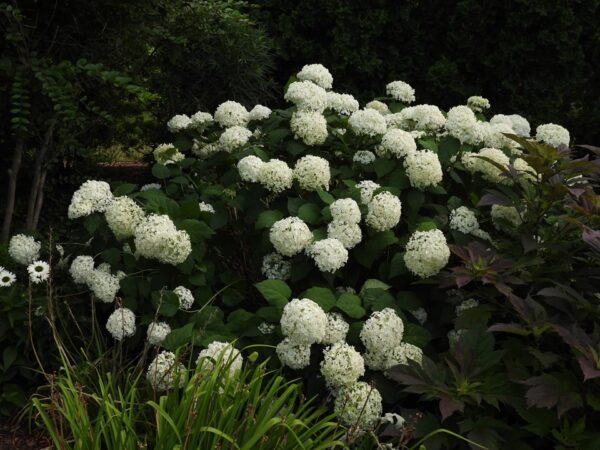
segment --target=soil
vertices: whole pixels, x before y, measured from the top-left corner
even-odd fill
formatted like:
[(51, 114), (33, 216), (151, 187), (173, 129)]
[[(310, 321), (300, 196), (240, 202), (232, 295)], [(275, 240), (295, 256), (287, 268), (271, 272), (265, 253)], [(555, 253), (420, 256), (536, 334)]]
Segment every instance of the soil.
[(0, 450), (51, 450), (52, 447), (49, 439), (40, 432), (30, 432), (25, 424), (21, 425), (17, 424), (18, 425), (0, 426)]

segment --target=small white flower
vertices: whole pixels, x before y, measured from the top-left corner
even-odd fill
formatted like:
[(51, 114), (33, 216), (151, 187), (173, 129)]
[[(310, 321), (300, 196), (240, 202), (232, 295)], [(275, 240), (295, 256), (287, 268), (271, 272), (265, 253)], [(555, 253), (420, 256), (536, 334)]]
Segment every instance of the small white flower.
[(347, 334), (349, 329), (349, 324), (345, 321), (340, 313), (334, 313), (327, 313), (327, 326), (324, 338), (322, 339), (321, 343), (330, 345), (345, 340)]
[(83, 284), (87, 283), (88, 278), (94, 269), (94, 261), (93, 257), (85, 255), (80, 255), (75, 258), (72, 262), (71, 266), (69, 270), (74, 282), (78, 284)]
[(157, 163), (165, 165), (173, 164), (177, 162), (182, 161), (185, 157), (174, 145), (170, 144), (159, 144), (152, 153)]
[(10, 287), (16, 281), (16, 277), (15, 274), (9, 271), (2, 267), (0, 267), (0, 287)]
[(252, 135), (251, 131), (244, 127), (238, 126), (233, 126), (224, 130), (219, 139), (219, 144), (222, 149), (229, 153), (240, 148), (246, 144)]
[(196, 129), (201, 129), (213, 123), (213, 118), (211, 114), (206, 112), (198, 111), (190, 117), (191, 122), (190, 127)]
[(411, 186), (421, 190), (430, 187), (435, 186), (442, 182), (443, 176), (442, 168), (437, 154), (430, 150), (419, 150), (408, 154), (404, 162), (404, 166), (406, 170), (406, 175), (408, 176)]
[(178, 286), (172, 291), (175, 293), (179, 300), (180, 309), (185, 310), (189, 310), (193, 304), (195, 300), (193, 295), (191, 291), (187, 288), (183, 286)]
[(351, 95), (347, 94), (342, 94), (330, 91), (327, 94), (327, 108), (335, 111), (342, 115), (348, 116), (359, 109), (359, 104), (357, 100)]
[(362, 239), (362, 232), (360, 226), (357, 224), (344, 222), (342, 221), (334, 220), (328, 224), (327, 231), (327, 237), (339, 240), (344, 246), (347, 249), (353, 249)]
[(312, 111), (320, 113), (324, 111), (327, 106), (327, 94), (325, 89), (310, 81), (295, 81), (290, 84), (284, 96), (284, 100), (295, 104), (299, 111)]
[(258, 104), (253, 107), (249, 114), (250, 121), (261, 121), (267, 119), (270, 115), (272, 111), (271, 110), (271, 109), (265, 106)]
[(263, 322), (257, 327), (260, 332), (265, 335), (273, 334), (276, 328), (275, 324), (270, 324), (266, 322)]
[(467, 106), (475, 112), (482, 112), (485, 110), (490, 108), (490, 103), (488, 99), (480, 96), (470, 96), (467, 101)]
[(327, 68), (320, 64), (308, 64), (303, 67), (299, 73), (298, 71), (297, 77), (299, 80), (306, 81), (310, 81), (323, 88), (324, 89), (332, 89), (333, 78), (331, 74)]
[(50, 267), (46, 261), (37, 260), (30, 264), (27, 268), (31, 282), (35, 284), (41, 283), (45, 281), (49, 278), (50, 272)]
[(105, 218), (109, 227), (114, 232), (116, 239), (123, 239), (134, 235), (135, 229), (145, 216), (144, 210), (132, 199), (126, 196), (121, 196), (114, 199), (105, 211)]
[(107, 321), (106, 326), (107, 331), (112, 335), (114, 339), (120, 341), (127, 337), (130, 337), (134, 335), (136, 330), (135, 319), (135, 314), (129, 308), (118, 308), (110, 315)]
[(407, 157), (418, 150), (415, 140), (409, 132), (399, 129), (391, 129), (386, 132), (381, 141), (381, 145), (375, 149), (379, 157), (394, 157), (398, 159)]
[(371, 202), (374, 193), (377, 189), (381, 187), (380, 185), (370, 180), (363, 180), (356, 185), (360, 192), (360, 200), (363, 205), (367, 205)]
[(469, 234), (478, 229), (479, 225), (477, 218), (474, 213), (468, 207), (462, 206), (451, 211), (450, 216), (449, 225), (451, 229), (459, 231), (465, 234)]
[(475, 299), (470, 298), (457, 305), (455, 309), (457, 317), (461, 315), (465, 311), (472, 308), (479, 306), (479, 302)]
[(327, 122), (325, 117), (318, 111), (310, 111), (300, 110), (293, 113), (290, 122), (290, 128), (296, 139), (301, 139), (307, 146), (315, 146), (323, 144), (326, 140), (328, 136)]
[(213, 214), (215, 213), (215, 209), (214, 208), (211, 204), (204, 202), (199, 202), (199, 209), (201, 212), (205, 212)]
[(154, 189), (159, 190), (161, 189), (161, 185), (158, 183), (150, 183), (142, 186), (140, 189), (141, 192)]
[(192, 120), (187, 115), (184, 114), (180, 115), (176, 115), (171, 118), (167, 123), (167, 128), (168, 126), (169, 131), (174, 132), (173, 133), (182, 131), (186, 129), (192, 125)]
[(264, 276), (269, 279), (276, 279), (285, 280), (289, 278), (291, 274), (291, 262), (286, 260), (278, 253), (273, 252), (264, 256), (261, 270)]
[(353, 162), (363, 165), (367, 165), (373, 163), (376, 159), (376, 157), (374, 153), (370, 151), (366, 150), (358, 150), (353, 156)]
[(387, 94), (394, 98), (395, 100), (406, 103), (411, 103), (415, 101), (415, 91), (409, 84), (402, 81), (394, 81), (387, 84), (386, 89)]
[(152, 322), (148, 325), (147, 334), (147, 340), (150, 345), (160, 346), (167, 336), (171, 331), (171, 327), (165, 322)]

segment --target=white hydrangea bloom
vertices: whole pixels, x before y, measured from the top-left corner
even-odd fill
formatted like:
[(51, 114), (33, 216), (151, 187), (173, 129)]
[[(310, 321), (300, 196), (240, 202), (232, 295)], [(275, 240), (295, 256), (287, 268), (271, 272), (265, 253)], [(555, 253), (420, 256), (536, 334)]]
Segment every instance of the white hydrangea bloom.
[(202, 201), (203, 202), (199, 202), (199, 208), (200, 212), (205, 212), (213, 214), (215, 213), (215, 211), (214, 207), (210, 204)]
[(409, 132), (399, 129), (391, 129), (386, 132), (381, 141), (381, 145), (375, 149), (379, 157), (394, 157), (400, 159), (408, 156), (417, 151), (417, 146), (415, 140)]
[(374, 182), (370, 180), (364, 180), (356, 184), (356, 188), (358, 188), (360, 192), (361, 200), (360, 198), (362, 204), (367, 205), (371, 202), (374, 193), (377, 189), (381, 187), (379, 184)]
[(362, 239), (362, 232), (360, 226), (357, 224), (344, 222), (338, 220), (334, 220), (328, 224), (327, 231), (328, 238), (338, 239), (346, 249), (353, 249)]
[(348, 251), (340, 240), (332, 238), (327, 238), (315, 242), (306, 248), (306, 252), (315, 262), (320, 271), (333, 273), (344, 266), (348, 259)]
[(165, 165), (175, 163), (180, 161), (184, 159), (185, 157), (174, 145), (170, 144), (159, 144), (152, 153), (157, 163)]
[(382, 413), (382, 399), (381, 395), (377, 389), (365, 382), (356, 382), (358, 383), (340, 389), (336, 396), (334, 407), (340, 421), (347, 426), (355, 426), (362, 430), (374, 428), (377, 424)]
[(310, 344), (321, 342), (325, 335), (328, 322), (326, 314), (318, 304), (311, 300), (305, 298), (303, 299), (294, 299), (285, 305), (280, 321), (282, 334), (291, 339), (294, 343), (311, 345)]
[(356, 383), (360, 377), (364, 375), (365, 371), (364, 361), (360, 353), (356, 351), (354, 347), (342, 341), (340, 341), (325, 349), (323, 353), (324, 355), (320, 365), (320, 371), (328, 385), (333, 389), (337, 389), (344, 386), (348, 386)]
[(175, 354), (168, 351), (163, 351), (155, 357), (148, 367), (146, 377), (149, 382), (156, 391), (166, 391), (174, 387), (175, 382), (178, 381), (178, 387), (181, 388), (185, 385), (186, 371), (185, 367), (182, 363), (178, 362)]
[(105, 262), (103, 262), (98, 266), (96, 270), (107, 273), (110, 273), (111, 267), (109, 263)]
[(275, 252), (265, 255), (263, 259), (261, 271), (264, 276), (268, 279), (277, 279), (284, 280), (288, 279), (291, 275), (291, 262), (285, 259), (278, 253)]
[(116, 295), (120, 288), (119, 278), (99, 268), (100, 269), (92, 270), (87, 276), (86, 283), (97, 299), (105, 303), (110, 303), (114, 301)]
[(114, 199), (105, 211), (105, 218), (109, 227), (118, 239), (126, 238), (134, 235), (135, 229), (145, 216), (144, 210), (132, 199), (126, 196), (121, 196)]
[(372, 100), (372, 101), (368, 103), (365, 105), (365, 109), (372, 109), (377, 111), (384, 116), (390, 114), (391, 112), (387, 104), (377, 100)]
[(391, 193), (386, 191), (383, 191), (374, 196), (368, 206), (368, 212), (365, 221), (370, 227), (377, 231), (384, 231), (394, 228), (399, 222), (401, 214), (401, 202), (399, 198)]
[(392, 308), (386, 308), (380, 311), (373, 312), (364, 324), (360, 334), (360, 338), (368, 352), (386, 354), (393, 348), (399, 345), (402, 340), (404, 329), (404, 324), (402, 320)]
[(336, 200), (330, 204), (330, 210), (333, 220), (353, 224), (358, 224), (361, 220), (361, 213), (358, 205), (355, 200), (348, 198), (343, 198)]
[(8, 270), (3, 267), (0, 266), (0, 287), (10, 287), (16, 281), (16, 277), (15, 274)]
[(327, 92), (321, 87), (309, 81), (297, 81), (290, 84), (284, 96), (285, 100), (294, 104), (295, 104), (299, 111), (308, 111), (323, 112), (327, 106)]
[(373, 163), (376, 159), (376, 157), (374, 153), (370, 151), (366, 150), (358, 150), (353, 156), (353, 162), (358, 163), (356, 164), (367, 165)]
[(260, 169), (264, 163), (259, 157), (253, 155), (249, 155), (241, 159), (237, 164), (237, 168), (239, 173), (242, 180), (249, 182), (258, 182), (259, 173)]
[(408, 360), (412, 360), (418, 363), (418, 364), (422, 364), (423, 353), (421, 349), (414, 345), (408, 343), (402, 342), (391, 350), (388, 355), (388, 358), (386, 362), (386, 370), (400, 364), (407, 364)]
[(323, 144), (328, 137), (327, 122), (325, 118), (320, 112), (310, 111), (298, 111), (293, 113), (290, 123), (290, 128), (296, 139), (301, 139), (306, 145), (313, 146)]
[(524, 118), (517, 114), (507, 115), (501, 114), (497, 114), (490, 119), (490, 123), (494, 125), (497, 124), (503, 123), (509, 126), (514, 130), (515, 134), (524, 137), (529, 137), (531, 130), (529, 122)]
[(266, 322), (263, 322), (257, 327), (260, 332), (265, 335), (273, 334), (276, 328), (275, 324), (270, 324)]
[(360, 135), (364, 135), (372, 137), (385, 134), (387, 127), (384, 116), (374, 109), (364, 109), (353, 112), (348, 121), (348, 124), (355, 134)]
[(246, 108), (238, 102), (232, 101), (226, 101), (218, 106), (214, 114), (214, 120), (220, 125), (227, 128), (230, 127), (237, 126), (246, 127), (250, 119), (250, 115)]
[(239, 350), (228, 343), (215, 341), (208, 345), (208, 347), (200, 352), (196, 361), (196, 365), (200, 366), (202, 370), (213, 371), (216, 362), (221, 365), (221, 367), (227, 368), (229, 376), (233, 376), (242, 370), (243, 362), (243, 358)]
[(177, 286), (173, 291), (177, 296), (179, 301), (180, 309), (185, 310), (189, 310), (193, 304), (195, 300), (191, 290), (183, 286)]
[(286, 162), (274, 158), (260, 166), (258, 172), (258, 180), (261, 185), (267, 189), (277, 194), (282, 192), (287, 189), (291, 188), (293, 180), (293, 170), (288, 166)]
[(106, 328), (113, 338), (119, 341), (123, 340), (124, 338), (133, 336), (136, 330), (135, 315), (130, 309), (121, 307), (115, 310), (109, 317), (106, 324)]
[(38, 260), (32, 262), (27, 268), (29, 275), (30, 281), (34, 284), (38, 284), (48, 280), (50, 273), (50, 267), (48, 263), (44, 261)]
[(161, 189), (161, 185), (158, 183), (150, 183), (142, 186), (140, 189), (141, 192), (154, 189), (159, 190)]
[(448, 112), (445, 127), (449, 134), (457, 139), (462, 143), (476, 145), (482, 142), (485, 134), (480, 122), (476, 119), (474, 112), (467, 106), (461, 105), (451, 108)]
[(515, 228), (519, 227), (522, 223), (522, 219), (516, 207), (512, 206), (505, 206), (496, 204), (492, 206), (490, 214), (495, 228), (502, 231), (512, 231), (511, 229), (506, 227), (505, 222), (507, 222)]
[(411, 185), (413, 187), (421, 190), (431, 186), (435, 186), (442, 182), (443, 176), (442, 168), (437, 154), (430, 150), (420, 150), (408, 154), (404, 162), (404, 166)]
[(93, 257), (85, 255), (82, 255), (75, 257), (71, 264), (69, 271), (71, 275), (74, 282), (78, 284), (83, 284), (87, 283), (88, 278), (94, 269), (94, 261)]
[(233, 152), (233, 151), (238, 149), (247, 143), (249, 139), (252, 135), (251, 131), (244, 127), (238, 126), (233, 126), (225, 129), (219, 138), (219, 144), (222, 149), (229, 153)]
[(404, 108), (398, 113), (391, 116), (385, 118), (388, 123), (388, 127), (396, 128), (400, 128), (408, 130), (419, 130), (427, 132), (434, 132), (445, 126), (446, 119), (441, 111), (437, 106), (424, 104)]
[(321, 343), (330, 345), (345, 340), (347, 334), (349, 329), (349, 324), (345, 321), (340, 313), (332, 312), (334, 313), (327, 313), (327, 325), (325, 335), (321, 342)]
[(526, 161), (521, 158), (516, 158), (513, 162), (513, 168), (518, 172), (521, 181), (532, 182), (537, 181), (538, 174)]
[(174, 133), (182, 131), (186, 129), (192, 125), (192, 121), (191, 118), (184, 114), (179, 115), (174, 115), (167, 123), (168, 130)]
[(536, 140), (552, 146), (557, 147), (562, 144), (569, 146), (570, 140), (570, 135), (569, 131), (565, 128), (559, 125), (551, 123), (539, 125), (536, 129)]
[(309, 81), (314, 83), (324, 89), (332, 89), (333, 78), (331, 74), (327, 68), (320, 64), (309, 64), (305, 65), (297, 75), (297, 78), (302, 81)]
[(321, 189), (326, 191), (329, 190), (329, 184), (331, 176), (329, 162), (325, 159), (317, 156), (307, 155), (297, 161), (293, 170), (293, 174), (301, 189), (312, 191), (316, 191)]
[(33, 237), (22, 234), (16, 234), (10, 240), (8, 250), (9, 256), (18, 263), (24, 265), (28, 265), (40, 257), (41, 243), (35, 240)]
[(516, 148), (517, 143), (503, 134), (515, 134), (514, 130), (507, 124), (503, 123), (497, 123), (495, 124), (487, 123), (482, 124), (484, 131), (484, 144), (486, 147), (497, 148), (508, 148), (512, 150)]
[(479, 172), (485, 180), (496, 183), (507, 184), (511, 184), (512, 181), (509, 177), (505, 176), (503, 171), (495, 165), (480, 157), (479, 156), (489, 159), (504, 167), (508, 168), (509, 163), (509, 159), (501, 150), (494, 148), (483, 148), (477, 153), (467, 152), (463, 154), (461, 160), (467, 171), (474, 173)]
[(475, 299), (471, 298), (466, 300), (465, 300), (458, 305), (457, 305), (455, 309), (456, 315), (457, 317), (463, 314), (466, 310), (474, 308), (478, 306), (479, 306), (479, 301)]
[(427, 231), (417, 231), (412, 234), (407, 244), (404, 259), (407, 268), (414, 274), (422, 278), (426, 278), (436, 274), (449, 262), (450, 252), (445, 237), (441, 230), (436, 229)]
[(485, 110), (489, 109), (491, 105), (488, 99), (480, 96), (470, 96), (467, 101), (467, 106), (472, 110), (477, 113), (483, 112)]
[(461, 206), (451, 211), (449, 219), (449, 225), (451, 229), (461, 232), (465, 234), (469, 234), (478, 229), (479, 229), (479, 224), (474, 212), (465, 206)]
[(487, 241), (492, 242), (492, 239), (489, 233), (485, 231), (480, 228), (481, 229), (474, 230), (471, 234), (474, 236)]
[(267, 119), (270, 115), (272, 111), (271, 109), (265, 106), (258, 104), (253, 107), (253, 108), (249, 113), (250, 122), (251, 121), (261, 121)]
[(151, 214), (142, 220), (135, 230), (135, 247), (138, 254), (146, 258), (154, 259), (167, 264), (176, 265), (185, 261), (192, 251), (190, 238), (187, 232), (183, 230), (177, 230), (171, 219), (166, 215), (161, 215)]
[(340, 114), (348, 116), (359, 109), (359, 104), (357, 100), (351, 95), (347, 94), (342, 94), (330, 91), (327, 94), (327, 108), (335, 111)]
[(171, 327), (165, 322), (152, 322), (148, 325), (147, 334), (147, 340), (150, 345), (160, 346), (171, 331)]
[(402, 430), (406, 421), (403, 417), (398, 414), (394, 413), (385, 413), (381, 418), (381, 422), (385, 424), (386, 423), (391, 425), (398, 430)]
[(427, 311), (422, 307), (420, 307), (409, 312), (416, 318), (418, 322), (422, 325), (427, 321), (428, 316)]
[(410, 123), (402, 112), (409, 108), (404, 108), (401, 112), (397, 113), (392, 113), (384, 116), (386, 123), (387, 129), (406, 129), (406, 130), (410, 129)]
[(211, 143), (205, 143), (198, 140), (194, 140), (192, 147), (191, 152), (200, 159), (206, 159), (219, 152), (223, 150), (220, 145), (218, 141)]
[(287, 217), (276, 222), (271, 226), (270, 233), (270, 241), (277, 252), (285, 256), (291, 257), (303, 251), (313, 240), (313, 236), (309, 228), (302, 220), (297, 217)]
[(371, 351), (367, 350), (363, 355), (365, 363), (371, 370), (376, 371), (381, 371), (385, 370), (387, 366), (387, 362), (388, 354), (391, 349), (386, 347), (382, 350)]
[(213, 117), (210, 113), (206, 112), (198, 111), (190, 117), (191, 125), (190, 123), (190, 128), (200, 129), (205, 127), (213, 123), (214, 121)]
[(74, 219), (90, 215), (95, 212), (104, 212), (113, 199), (109, 184), (103, 181), (89, 180), (82, 184), (78, 190), (73, 195), (68, 210), (68, 219)]
[(310, 344), (300, 344), (289, 338), (286, 338), (276, 346), (276, 353), (282, 364), (295, 370), (303, 369), (310, 364)]
[(405, 103), (411, 103), (415, 101), (415, 91), (408, 83), (401, 81), (394, 81), (386, 84), (386, 93), (392, 97), (396, 100)]

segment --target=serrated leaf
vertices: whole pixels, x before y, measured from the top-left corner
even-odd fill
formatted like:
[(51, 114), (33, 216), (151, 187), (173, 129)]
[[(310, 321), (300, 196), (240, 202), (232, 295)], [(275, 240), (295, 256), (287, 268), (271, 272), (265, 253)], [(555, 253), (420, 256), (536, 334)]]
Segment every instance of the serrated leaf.
[(336, 307), (350, 317), (356, 319), (360, 319), (366, 315), (366, 310), (362, 307), (361, 303), (361, 299), (357, 295), (348, 293), (343, 293), (338, 299), (335, 305)]
[(283, 308), (287, 304), (292, 292), (288, 285), (284, 282), (280, 280), (266, 280), (255, 284), (255, 286), (261, 293), (267, 302), (273, 306), (280, 308)]

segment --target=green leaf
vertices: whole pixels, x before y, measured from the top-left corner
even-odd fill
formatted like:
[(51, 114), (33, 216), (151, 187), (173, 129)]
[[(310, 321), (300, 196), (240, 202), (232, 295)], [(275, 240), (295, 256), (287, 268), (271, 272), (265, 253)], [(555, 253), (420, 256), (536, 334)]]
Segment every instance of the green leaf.
[(283, 213), (278, 210), (267, 210), (260, 213), (255, 224), (255, 229), (261, 229), (270, 228), (274, 223), (283, 218)]
[(303, 292), (301, 295), (302, 298), (307, 298), (312, 300), (320, 306), (326, 312), (330, 310), (336, 303), (336, 298), (334, 294), (330, 289), (319, 287), (313, 287)]
[(390, 230), (379, 232), (370, 237), (357, 246), (353, 252), (354, 257), (359, 264), (367, 268), (370, 268), (376, 259), (380, 257), (386, 248), (398, 242), (397, 236)]
[(284, 140), (286, 137), (291, 135), (291, 133), (289, 129), (285, 128), (281, 128), (268, 132), (268, 137), (269, 141), (273, 144), (277, 144)]
[(274, 323), (278, 323), (281, 318), (281, 309), (271, 306), (267, 306), (269, 307), (265, 307), (259, 308), (256, 312), (256, 316), (261, 318), (268, 322)]
[(393, 278), (398, 276), (407, 272), (407, 269), (404, 260), (404, 252), (397, 252), (392, 258), (390, 262), (389, 269), (389, 278)]
[(174, 351), (188, 344), (192, 341), (193, 331), (194, 327), (194, 323), (188, 323), (188, 324), (180, 328), (173, 329), (167, 336), (163, 342), (163, 345), (167, 350)]
[(18, 354), (17, 348), (13, 346), (9, 346), (4, 349), (3, 354), (3, 365), (2, 369), (5, 374), (13, 363), (17, 358)]
[(192, 242), (200, 242), (208, 238), (214, 234), (214, 232), (205, 222), (193, 219), (185, 219), (180, 223), (179, 228), (186, 231), (189, 235)]
[(417, 190), (410, 190), (405, 197), (405, 201), (410, 209), (411, 214), (417, 214), (419, 210), (423, 204), (425, 200), (425, 194)]
[(316, 204), (312, 203), (306, 203), (301, 206), (298, 210), (298, 217), (304, 221), (309, 224), (315, 225), (319, 223), (321, 219), (321, 210)]
[(378, 177), (380, 178), (390, 173), (395, 169), (396, 165), (394, 161), (386, 159), (378, 159), (372, 164), (375, 170)]
[(361, 299), (356, 295), (348, 293), (343, 293), (338, 299), (335, 306), (342, 311), (347, 315), (352, 318), (356, 319), (360, 319), (366, 315), (366, 310), (362, 307), (361, 303)]
[(101, 258), (112, 266), (117, 265), (120, 259), (120, 250), (115, 248), (110, 248), (101, 252)]
[(286, 305), (292, 293), (292, 291), (286, 283), (280, 280), (266, 280), (255, 284), (255, 286), (261, 293), (268, 303), (275, 307), (282, 308)]
[(293, 156), (297, 156), (304, 152), (305, 151), (307, 147), (303, 144), (301, 142), (295, 141), (291, 141), (286, 144), (286, 149), (289, 154)]
[(430, 332), (424, 328), (418, 325), (411, 323), (406, 323), (404, 330), (403, 341), (412, 344), (421, 348), (425, 347), (431, 340), (432, 336)]
[(447, 164), (450, 160), (452, 156), (456, 155), (460, 150), (460, 142), (455, 138), (450, 136), (446, 136), (441, 139), (438, 145), (437, 153), (441, 164), (443, 165)]
[(169, 177), (170, 175), (170, 169), (165, 166), (161, 164), (155, 164), (152, 168), (152, 173), (156, 178), (161, 179), (165, 179)]
[(122, 183), (113, 189), (113, 194), (116, 196), (122, 196), (127, 195), (135, 191), (137, 186), (135, 184), (129, 183)]
[(377, 279), (370, 279), (366, 280), (362, 287), (360, 291), (360, 295), (362, 295), (369, 289), (381, 289), (386, 290), (390, 289), (391, 286)]
[(427, 231), (434, 230), (438, 228), (438, 226), (436, 222), (431, 220), (426, 220), (419, 222), (416, 228), (417, 231)]
[(332, 195), (327, 192), (323, 190), (318, 190), (317, 193), (323, 202), (329, 205), (335, 201), (335, 199)]
[(84, 226), (86, 230), (87, 230), (89, 234), (94, 234), (97, 230), (100, 225), (102, 216), (98, 214), (93, 214), (89, 216), (87, 216), (84, 220)]

